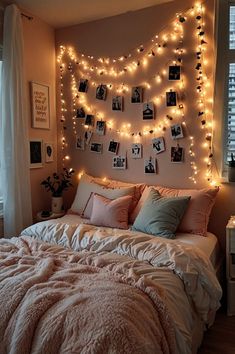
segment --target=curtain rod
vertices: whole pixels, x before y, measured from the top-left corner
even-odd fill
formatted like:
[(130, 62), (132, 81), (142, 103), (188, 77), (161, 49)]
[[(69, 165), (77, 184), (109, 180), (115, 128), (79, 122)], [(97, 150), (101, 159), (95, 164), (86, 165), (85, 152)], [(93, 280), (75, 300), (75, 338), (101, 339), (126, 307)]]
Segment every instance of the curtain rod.
[(21, 13), (21, 16), (27, 18), (29, 20), (33, 20), (33, 17), (25, 14), (23, 13)]

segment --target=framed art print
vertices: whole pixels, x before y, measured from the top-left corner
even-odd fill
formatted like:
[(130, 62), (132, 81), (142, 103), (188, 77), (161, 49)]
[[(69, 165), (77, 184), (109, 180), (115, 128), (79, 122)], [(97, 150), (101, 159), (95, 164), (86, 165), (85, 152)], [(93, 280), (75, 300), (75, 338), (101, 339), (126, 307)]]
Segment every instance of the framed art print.
[(31, 93), (32, 115), (32, 126), (33, 128), (44, 129), (50, 129), (50, 117), (49, 96), (49, 86), (33, 82), (31, 82)]
[(54, 160), (54, 149), (53, 144), (49, 143), (45, 143), (45, 161), (46, 163), (53, 162)]
[(43, 166), (42, 159), (42, 140), (32, 140), (29, 142), (30, 146), (30, 168), (39, 168)]

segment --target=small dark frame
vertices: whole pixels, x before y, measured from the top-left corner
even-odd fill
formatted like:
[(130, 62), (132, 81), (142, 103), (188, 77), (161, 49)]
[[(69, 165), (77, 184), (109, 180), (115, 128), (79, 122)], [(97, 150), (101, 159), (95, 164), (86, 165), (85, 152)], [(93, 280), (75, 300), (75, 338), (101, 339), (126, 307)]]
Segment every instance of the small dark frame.
[(180, 80), (181, 76), (181, 66), (177, 65), (172, 65), (174, 66), (169, 66), (169, 80), (171, 81), (175, 81)]
[(86, 93), (88, 89), (88, 80), (86, 79), (80, 79), (79, 84), (78, 91), (81, 92)]
[(105, 85), (101, 84), (97, 87), (96, 92), (96, 99), (101, 100), (105, 100), (107, 95), (107, 86)]
[(168, 91), (170, 92), (166, 92), (166, 106), (169, 107), (177, 106), (177, 96), (176, 92), (172, 91)]
[(183, 161), (184, 153), (184, 149), (182, 147), (178, 146), (174, 147), (171, 147), (171, 162), (176, 163), (182, 163)]
[(30, 168), (39, 168), (43, 166), (42, 159), (42, 140), (33, 140), (29, 142), (30, 146)]

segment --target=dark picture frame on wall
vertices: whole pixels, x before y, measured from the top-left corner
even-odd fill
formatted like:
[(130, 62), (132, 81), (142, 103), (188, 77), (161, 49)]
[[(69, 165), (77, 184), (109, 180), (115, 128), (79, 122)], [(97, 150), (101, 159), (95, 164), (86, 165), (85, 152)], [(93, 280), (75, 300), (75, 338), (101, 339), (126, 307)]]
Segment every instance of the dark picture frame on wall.
[(175, 91), (168, 91), (170, 92), (166, 92), (166, 106), (168, 107), (172, 107), (177, 105), (177, 95)]
[(29, 141), (30, 155), (30, 168), (39, 168), (43, 167), (42, 153), (43, 145), (43, 141), (38, 139), (39, 140), (34, 139), (36, 140), (31, 140)]
[(181, 76), (181, 66), (179, 65), (172, 65), (170, 66), (169, 67), (169, 80), (171, 81), (175, 81), (180, 80)]
[(45, 162), (48, 163), (53, 162), (54, 160), (54, 145), (51, 143), (45, 143)]

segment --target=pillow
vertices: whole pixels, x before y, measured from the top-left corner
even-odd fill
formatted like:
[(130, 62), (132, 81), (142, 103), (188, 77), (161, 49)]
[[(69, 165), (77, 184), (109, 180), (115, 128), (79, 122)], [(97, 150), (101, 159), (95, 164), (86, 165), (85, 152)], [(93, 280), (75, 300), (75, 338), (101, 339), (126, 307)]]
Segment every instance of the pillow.
[(162, 196), (191, 196), (188, 208), (179, 226), (177, 231), (195, 234), (203, 236), (207, 236), (207, 228), (209, 220), (210, 215), (219, 189), (218, 187), (214, 188), (194, 189), (173, 189), (157, 186), (156, 188)]
[(132, 215), (137, 216), (142, 206), (147, 198), (151, 188), (153, 188), (158, 191), (161, 195), (165, 197), (180, 196), (190, 196), (191, 198), (187, 209), (177, 230), (177, 232), (182, 232), (195, 234), (203, 236), (206, 236), (207, 228), (211, 211), (214, 204), (216, 196), (218, 192), (219, 188), (192, 189), (175, 189), (158, 186), (154, 186), (150, 187), (146, 187)]
[(114, 180), (108, 180), (109, 184), (108, 185), (109, 188), (114, 188), (131, 187), (135, 187), (135, 191), (133, 197), (129, 212), (130, 212), (130, 214), (129, 219), (131, 223), (133, 223), (135, 219), (135, 216), (133, 217), (132, 213), (134, 210), (143, 192), (146, 185), (146, 184), (141, 183), (137, 184), (130, 183)]
[(135, 187), (118, 188), (116, 189), (107, 188), (107, 186), (103, 186), (87, 179), (86, 175), (81, 177), (81, 178), (79, 183), (74, 201), (71, 207), (72, 213), (76, 213), (90, 219), (92, 206), (92, 202), (91, 198), (93, 192), (94, 193), (101, 195), (110, 199), (115, 199), (127, 195), (133, 195), (134, 193)]
[(151, 188), (149, 194), (138, 215), (132, 227), (133, 230), (140, 231), (149, 234), (157, 236), (161, 236), (167, 238), (175, 238), (175, 232), (180, 222), (187, 207), (190, 197), (162, 197), (156, 189)]
[(98, 226), (102, 226), (123, 229), (128, 229), (128, 213), (130, 205), (132, 200), (132, 196), (125, 196), (112, 200), (96, 194), (94, 194), (93, 199), (93, 205), (91, 214), (90, 223)]

